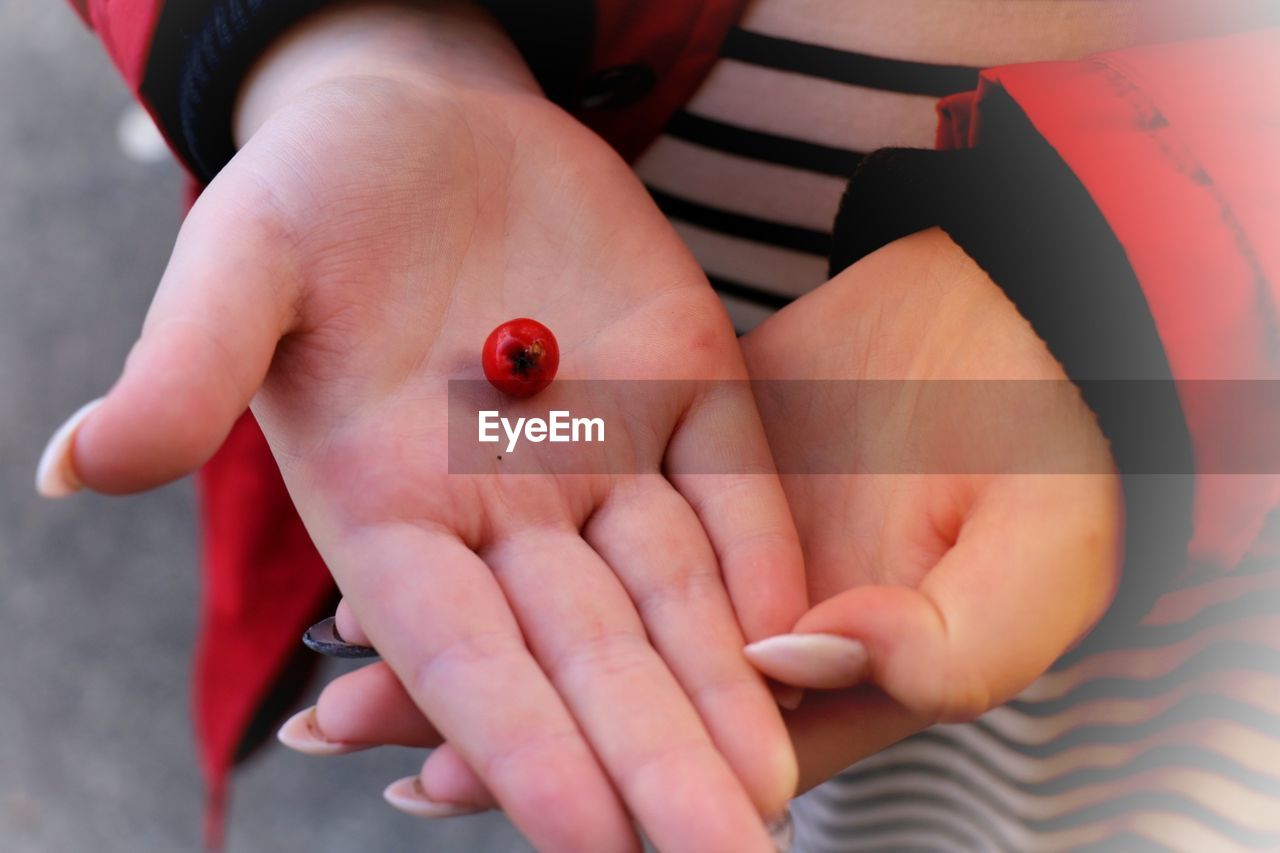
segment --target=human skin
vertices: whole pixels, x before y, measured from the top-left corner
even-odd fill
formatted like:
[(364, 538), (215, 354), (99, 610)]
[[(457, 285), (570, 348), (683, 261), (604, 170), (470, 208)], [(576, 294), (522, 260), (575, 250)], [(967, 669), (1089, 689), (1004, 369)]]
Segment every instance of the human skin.
[[(806, 607), (801, 550), (728, 318), (692, 258), (625, 164), (601, 140), (544, 99), (508, 40), (489, 18), (462, 2), (345, 5), (307, 21), (265, 57), (244, 91), (235, 128), (242, 149), (194, 204), (120, 381), (62, 441), (41, 473), (61, 490), (138, 491), (184, 475), (210, 457), (247, 404), (263, 428), (297, 508), (349, 604), (412, 700), (536, 846), (560, 850), (638, 850), (632, 819), (664, 850), (768, 850), (762, 818), (779, 813), (796, 786), (795, 759), (774, 696), (740, 651), (743, 643), (787, 631)], [(447, 380), (480, 377), (479, 345), (498, 321), (532, 315), (553, 328), (561, 344), (560, 378), (712, 380), (717, 388), (673, 381), (632, 425), (611, 431), (637, 458), (636, 471), (576, 477), (447, 474)], [(685, 474), (716, 452), (751, 474)]]
[[(812, 607), (793, 627), (800, 642), (770, 640), (747, 650), (765, 673), (809, 689), (800, 708), (785, 715), (800, 764), (800, 791), (818, 785), (846, 767), (933, 723), (967, 721), (1014, 696), (1089, 630), (1109, 604), (1120, 568), (1123, 520), (1120, 489), (1105, 438), (1059, 364), (994, 282), (946, 235), (935, 229), (895, 241), (778, 313), (741, 341), (753, 380), (824, 381), (823, 391), (803, 396), (807, 405), (761, 405), (762, 414), (801, 535)], [(386, 666), (373, 664), (330, 682), (309, 714), (312, 737), (335, 752), (389, 743), (435, 749), (422, 772), (422, 785), (437, 800), (472, 808), (494, 807), (486, 789), (433, 726), (418, 713)], [(1033, 393), (986, 409), (951, 409), (956, 417), (938, 418), (921, 405), (925, 387), (971, 388), (969, 380), (1021, 380), (1035, 383)], [(1038, 454), (1016, 455), (1029, 427), (1028, 400), (1051, 416), (1035, 423), (1069, 439), (1053, 447), (1074, 453), (1068, 463), (1037, 472)], [(861, 460), (867, 474), (815, 467), (811, 456), (818, 447)], [(996, 448), (1019, 463), (971, 470), (975, 449)], [(849, 404), (868, 383), (885, 380), (875, 387), (890, 394), (867, 412)], [(357, 616), (341, 604), (338, 616), (343, 637), (365, 641)], [(827, 638), (861, 643), (862, 649), (832, 656)], [(915, 466), (922, 453), (937, 462), (926, 471)], [(982, 436), (982, 444), (957, 442), (958, 435)]]

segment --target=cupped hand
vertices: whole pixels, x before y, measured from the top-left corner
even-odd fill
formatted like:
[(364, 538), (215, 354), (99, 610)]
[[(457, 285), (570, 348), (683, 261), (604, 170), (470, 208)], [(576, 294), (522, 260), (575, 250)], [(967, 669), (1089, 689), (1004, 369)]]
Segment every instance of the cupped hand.
[[(1018, 693), (1089, 629), (1109, 603), (1119, 570), (1122, 518), (1120, 490), (1105, 439), (1063, 369), (997, 286), (944, 233), (932, 229), (892, 243), (780, 312), (742, 341), (776, 460), (802, 537), (812, 608), (787, 635), (748, 646), (751, 659), (772, 678), (810, 689), (801, 707), (786, 717), (801, 767), (801, 791), (818, 784), (860, 759), (936, 722), (969, 720)], [(312, 735), (337, 752), (385, 742), (435, 747), (443, 736), (413, 709), (389, 670), (375, 664), (332, 681), (308, 716)], [(443, 799), (482, 808), (495, 803), (467, 767), (441, 767), (432, 780)], [(357, 638), (364, 636), (354, 615), (340, 607), (340, 623)]]
[[(245, 406), (251, 403), (302, 517), (353, 611), (414, 703), (447, 735), (451, 748), (435, 758), (471, 767), (532, 842), (550, 849), (631, 849), (633, 817), (663, 850), (767, 850), (761, 816), (778, 812), (793, 791), (797, 771), (783, 722), (767, 686), (742, 655), (742, 642), (787, 631), (805, 606), (800, 548), (729, 321), (698, 268), (624, 163), (604, 143), (538, 95), (506, 39), (468, 5), (440, 5), (446, 13), (428, 22), (406, 7), (360, 8), (354, 30), (343, 12), (317, 19), (281, 48), (240, 110), (243, 147), (192, 208), (123, 376), (76, 434), (68, 469), (82, 483), (107, 493), (142, 490), (183, 474), (210, 457)], [(480, 378), (480, 345), (495, 324), (517, 316), (533, 316), (553, 329), (561, 344), (560, 380), (654, 380), (641, 405), (619, 401), (606, 439), (628, 466), (593, 475), (557, 475), (533, 450), (470, 475), (450, 474), (449, 380)]]
[[(751, 645), (747, 651), (760, 670), (787, 683), (818, 689), (788, 721), (801, 763), (802, 791), (863, 757), (932, 723), (966, 721), (1012, 698), (1090, 629), (1111, 601), (1120, 568), (1123, 520), (1121, 490), (1108, 445), (1075, 385), (999, 287), (943, 232), (933, 229), (898, 240), (847, 269), (823, 287), (774, 316), (742, 342), (770, 439), (802, 538), (812, 607), (790, 634)], [(789, 403), (790, 419), (770, 418), (780, 403)]]

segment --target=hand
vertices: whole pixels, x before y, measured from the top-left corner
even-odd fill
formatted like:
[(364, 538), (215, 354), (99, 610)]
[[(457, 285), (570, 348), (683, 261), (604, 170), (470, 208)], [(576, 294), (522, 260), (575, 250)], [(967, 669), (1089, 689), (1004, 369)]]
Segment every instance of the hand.
[[(412, 699), (450, 739), (423, 770), (424, 791), (432, 796), (430, 764), (466, 763), (537, 846), (555, 849), (633, 849), (632, 815), (663, 850), (767, 850), (761, 816), (781, 811), (797, 773), (782, 719), (766, 685), (741, 654), (742, 642), (787, 630), (805, 607), (800, 547), (748, 387), (658, 382), (645, 408), (611, 424), (609, 440), (634, 458), (633, 470), (578, 478), (540, 475), (539, 456), (525, 456), (525, 474), (448, 475), (447, 380), (479, 377), (479, 345), (497, 322), (526, 314), (547, 323), (560, 338), (561, 378), (741, 380), (747, 376), (730, 324), (703, 275), (628, 169), (603, 143), (540, 96), (504, 35), (469, 4), (432, 4), (430, 13), (399, 6), (346, 6), (308, 22), (269, 57), (250, 83), (237, 120), (243, 147), (192, 208), (123, 377), (77, 431), (63, 474), (102, 492), (132, 492), (183, 475), (209, 457), (250, 402), (308, 529), (361, 622)], [(749, 474), (690, 474), (712, 458), (731, 459)]]
[[(827, 693), (812, 692), (788, 721), (801, 763), (801, 791), (818, 784), (859, 759), (933, 723), (967, 721), (1015, 696), (1090, 628), (1110, 603), (1120, 568), (1123, 502), (1107, 443), (1075, 386), (1000, 288), (944, 233), (934, 228), (897, 241), (859, 262), (816, 291), (773, 317), (742, 343), (753, 380), (788, 379), (788, 383), (757, 383), (763, 413), (779, 409), (775, 396), (794, 397), (791, 418), (765, 421), (804, 546), (812, 610), (799, 620), (792, 635), (756, 643), (747, 651), (762, 671), (787, 683), (813, 688), (855, 688)], [(816, 389), (796, 380), (827, 380)]]
[[(999, 288), (945, 235), (935, 229), (896, 241), (777, 314), (742, 341), (770, 438), (803, 542), (812, 608), (787, 636), (750, 646), (752, 659), (770, 676), (811, 689), (800, 709), (787, 715), (805, 790), (880, 749), (935, 722), (968, 720), (1014, 696), (1082, 635), (1106, 609), (1119, 571), (1122, 504), (1106, 441), (1061, 368)], [(328, 684), (311, 716), (314, 738), (327, 738), (330, 751), (388, 742), (422, 746), (439, 745), (441, 736), (418, 714), (386, 668), (377, 663)], [(444, 798), (479, 808), (494, 802), (466, 768), (456, 766), (437, 780)], [(339, 608), (341, 630), (362, 637), (353, 615)], [(990, 385), (967, 380), (1022, 380)]]

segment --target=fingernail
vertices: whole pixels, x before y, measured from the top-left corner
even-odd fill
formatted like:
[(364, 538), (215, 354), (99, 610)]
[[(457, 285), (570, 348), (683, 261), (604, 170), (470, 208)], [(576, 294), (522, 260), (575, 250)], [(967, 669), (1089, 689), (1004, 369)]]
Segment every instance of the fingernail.
[(277, 733), (277, 738), (284, 746), (301, 753), (314, 756), (333, 756), (351, 753), (371, 748), (370, 744), (354, 744), (328, 740), (318, 726), (315, 705), (297, 713), (284, 723)]
[(305, 632), (302, 641), (311, 650), (330, 657), (349, 659), (358, 659), (378, 657), (379, 653), (374, 648), (350, 643), (343, 639), (336, 629), (336, 619), (331, 616), (313, 625)]
[(793, 685), (771, 682), (770, 687), (777, 704), (783, 709), (793, 711), (799, 707), (804, 697), (804, 689)]
[(41, 455), (35, 478), (35, 486), (38, 493), (45, 498), (59, 498), (72, 495), (83, 489), (83, 484), (76, 475), (72, 463), (72, 451), (76, 432), (83, 422), (104, 400), (99, 398), (83, 405), (54, 432)]
[(766, 675), (789, 684), (825, 689), (848, 687), (860, 682), (865, 675), (869, 658), (866, 648), (861, 642), (837, 635), (816, 633), (779, 635), (746, 646), (745, 651), (749, 659)]
[(767, 822), (766, 828), (777, 853), (788, 853), (794, 841), (794, 824), (791, 812), (788, 807), (780, 817)]
[(394, 808), (411, 815), (424, 818), (440, 818), (467, 815), (488, 811), (489, 809), (466, 805), (436, 802), (427, 797), (418, 776), (409, 776), (391, 783), (383, 792), (384, 799)]

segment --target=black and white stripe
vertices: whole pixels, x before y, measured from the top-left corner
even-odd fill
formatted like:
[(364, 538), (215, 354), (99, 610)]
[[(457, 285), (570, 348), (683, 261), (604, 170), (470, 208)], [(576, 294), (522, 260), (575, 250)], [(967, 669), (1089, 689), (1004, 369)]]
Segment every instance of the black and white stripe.
[(896, 814), (927, 849), (1056, 850), (1100, 846), (1110, 849), (1280, 849), (1280, 569), (1274, 569), (1260, 583), (1242, 584), (1237, 576), (1169, 595), (1205, 604), (1178, 622), (1143, 626), (1125, 647), (1091, 655), (1045, 677), (1018, 699), (971, 724), (936, 727), (863, 762), (797, 803), (802, 851), (892, 848), (908, 830), (886, 823)]
[[(976, 68), (886, 58), (779, 38), (740, 27), (730, 32), (710, 81), (645, 154), (636, 168), (671, 221), (688, 227), (681, 232), (719, 290), (738, 328), (749, 329), (775, 309), (824, 281), (832, 223), (843, 189), (866, 149), (891, 144), (928, 145), (932, 140), (935, 100), (942, 95), (973, 88)], [(858, 132), (848, 124), (871, 103), (892, 133)], [(812, 130), (812, 122), (794, 112), (799, 103), (815, 115), (826, 111), (828, 132), (795, 136), (796, 126)], [(774, 248), (766, 263), (735, 263), (730, 257), (758, 255), (748, 245)], [(744, 112), (730, 93), (752, 93), (753, 115)], [(850, 146), (851, 139), (860, 139), (866, 145)], [(744, 277), (743, 266), (755, 272)]]

